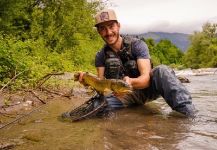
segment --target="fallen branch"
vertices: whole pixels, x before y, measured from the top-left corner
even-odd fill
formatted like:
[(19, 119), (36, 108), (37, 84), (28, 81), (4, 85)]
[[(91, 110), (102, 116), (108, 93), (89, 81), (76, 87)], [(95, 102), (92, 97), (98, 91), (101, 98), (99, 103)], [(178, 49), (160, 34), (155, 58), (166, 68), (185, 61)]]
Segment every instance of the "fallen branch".
[(46, 75), (37, 81), (37, 84), (36, 89), (41, 87), (41, 85), (45, 83), (51, 76), (56, 75), (62, 75), (65, 73), (61, 72), (63, 73), (50, 73)]
[(8, 83), (4, 85), (0, 90), (1, 93), (5, 87), (6, 87), (14, 80), (21, 74), (26, 71), (23, 71), (17, 74), (11, 79), (7, 82)]
[(25, 90), (28, 92), (32, 93), (38, 100), (44, 104), (46, 104), (46, 102), (37, 95), (34, 91), (30, 90)]
[(49, 89), (43, 87), (39, 88), (42, 89), (44, 91), (54, 94), (65, 97), (70, 98), (72, 96), (69, 94), (70, 92), (65, 94), (58, 92), (49, 90)]

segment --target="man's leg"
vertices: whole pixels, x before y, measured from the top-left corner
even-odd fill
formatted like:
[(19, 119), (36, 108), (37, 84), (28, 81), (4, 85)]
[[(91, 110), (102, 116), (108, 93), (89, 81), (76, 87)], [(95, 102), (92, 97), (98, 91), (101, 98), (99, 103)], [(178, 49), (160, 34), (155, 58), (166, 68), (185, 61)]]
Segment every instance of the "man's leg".
[(122, 102), (116, 97), (112, 95), (107, 95), (109, 96), (105, 96), (105, 100), (107, 101), (107, 105), (106, 109), (109, 110), (115, 110), (119, 109), (124, 108), (124, 106)]
[(192, 99), (190, 94), (184, 85), (179, 81), (175, 75), (174, 71), (170, 68), (164, 65), (160, 65), (153, 69), (152, 84), (153, 89), (161, 95), (172, 109), (177, 111), (188, 116), (193, 117), (195, 114), (195, 108), (193, 104), (192, 103)]
[(100, 103), (99, 101), (100, 99), (104, 101), (106, 101), (106, 105), (96, 113), (96, 116), (106, 116), (112, 112), (112, 111), (124, 108), (124, 105), (123, 104), (119, 99), (112, 95), (102, 96), (104, 95), (99, 95), (99, 98), (94, 101), (94, 108), (95, 108), (99, 107)]

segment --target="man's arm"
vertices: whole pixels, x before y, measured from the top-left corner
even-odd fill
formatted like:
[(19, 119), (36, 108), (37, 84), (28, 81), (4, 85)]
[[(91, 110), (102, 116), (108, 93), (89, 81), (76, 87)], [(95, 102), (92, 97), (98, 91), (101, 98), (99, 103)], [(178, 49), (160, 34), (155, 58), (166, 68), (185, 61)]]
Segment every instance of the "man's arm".
[(134, 88), (137, 89), (141, 89), (149, 87), (150, 83), (150, 78), (151, 66), (150, 59), (137, 59), (137, 63), (139, 72), (140, 72), (140, 76), (136, 78), (131, 78), (127, 76), (122, 79), (125, 81)]
[(97, 74), (98, 78), (102, 79), (106, 78), (104, 76), (105, 67), (99, 67), (95, 68), (97, 69)]

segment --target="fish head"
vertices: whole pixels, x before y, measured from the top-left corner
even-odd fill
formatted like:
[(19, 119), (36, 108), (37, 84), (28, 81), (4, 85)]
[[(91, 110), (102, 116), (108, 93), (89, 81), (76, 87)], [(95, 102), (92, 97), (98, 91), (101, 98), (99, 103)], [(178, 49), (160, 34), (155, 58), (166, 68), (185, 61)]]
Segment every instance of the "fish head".
[(78, 81), (79, 80), (80, 72), (75, 72), (74, 75), (74, 81)]

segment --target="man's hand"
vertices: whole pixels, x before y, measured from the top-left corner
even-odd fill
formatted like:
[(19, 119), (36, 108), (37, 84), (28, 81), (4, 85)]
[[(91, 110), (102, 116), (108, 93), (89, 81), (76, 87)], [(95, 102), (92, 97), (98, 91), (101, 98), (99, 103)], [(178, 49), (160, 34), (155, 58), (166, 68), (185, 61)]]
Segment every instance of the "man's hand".
[(81, 84), (86, 85), (84, 82), (83, 75), (84, 77), (85, 72), (77, 72), (74, 76), (74, 80), (77, 81), (79, 81)]
[[(123, 81), (124, 81), (130, 86), (132, 86), (132, 78), (131, 78), (127, 76), (126, 75), (123, 79)], [(114, 96), (118, 97), (116, 98), (121, 98), (125, 96), (125, 94), (120, 93), (120, 94), (113, 92)]]
[(78, 80), (81, 84), (83, 81), (83, 74), (84, 76), (85, 72), (79, 72), (79, 76)]
[(128, 84), (130, 85), (128, 86), (132, 86), (132, 78), (131, 78), (127, 76), (126, 75), (123, 79), (123, 81), (124, 81)]

